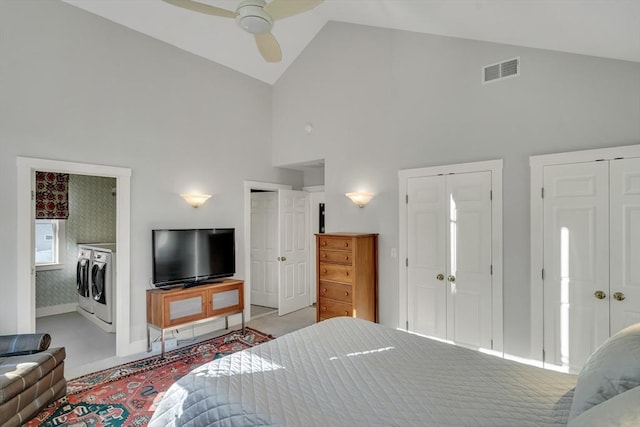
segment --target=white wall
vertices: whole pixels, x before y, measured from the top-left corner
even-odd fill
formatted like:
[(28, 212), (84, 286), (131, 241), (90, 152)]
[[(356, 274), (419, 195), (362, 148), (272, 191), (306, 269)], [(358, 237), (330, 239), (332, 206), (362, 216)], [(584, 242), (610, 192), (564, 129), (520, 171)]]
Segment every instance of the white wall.
[[(640, 64), (540, 50), (330, 22), (275, 85), (273, 107), (274, 150), (273, 158), (276, 165), (325, 159), (325, 188), (327, 204), (327, 231), (367, 231), (380, 233), (380, 317), (382, 323), (396, 327), (398, 314), (398, 262), (390, 257), (391, 248), (398, 246), (398, 170), (410, 168), (503, 158), (504, 162), (504, 292), (505, 352), (529, 357), (530, 322), (529, 271), (529, 174), (528, 159), (529, 155), (640, 143)], [(518, 56), (522, 59), (520, 77), (486, 85), (481, 85), (481, 67)], [(365, 208), (359, 209), (343, 195), (359, 189), (373, 191), (377, 195)], [(313, 123), (314, 131), (309, 135), (304, 132), (305, 123)]]
[[(151, 277), (151, 229), (161, 227), (236, 227), (237, 277), (243, 277), (243, 181), (248, 180), (287, 183), (299, 188), (303, 185), (302, 173), (271, 167), (271, 112), (272, 88), (265, 84), (57, 1), (24, 2), (11, 0), (0, 2), (0, 229), (0, 293), (4, 302), (0, 314), (0, 334), (16, 330), (16, 223), (16, 156), (24, 156), (126, 167), (131, 168), (131, 342), (145, 338), (145, 292)], [(200, 190), (214, 195), (205, 205), (197, 209), (190, 208), (177, 194)]]

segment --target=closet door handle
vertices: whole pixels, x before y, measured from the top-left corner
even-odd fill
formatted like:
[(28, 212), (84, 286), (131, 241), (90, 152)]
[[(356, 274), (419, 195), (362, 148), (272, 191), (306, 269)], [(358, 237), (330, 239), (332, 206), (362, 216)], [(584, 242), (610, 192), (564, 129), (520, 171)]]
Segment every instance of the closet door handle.
[(621, 292), (616, 292), (613, 294), (613, 298), (618, 301), (624, 301), (622, 300), (626, 299), (625, 295)]
[(440, 274), (437, 274), (436, 279), (440, 281), (443, 281), (444, 280), (444, 276), (441, 272)]
[(448, 277), (448, 281), (454, 283), (456, 279), (454, 275), (449, 275)]
[(600, 290), (596, 290), (598, 291), (594, 292), (594, 296), (598, 299), (604, 299), (606, 296), (605, 292), (604, 292)]

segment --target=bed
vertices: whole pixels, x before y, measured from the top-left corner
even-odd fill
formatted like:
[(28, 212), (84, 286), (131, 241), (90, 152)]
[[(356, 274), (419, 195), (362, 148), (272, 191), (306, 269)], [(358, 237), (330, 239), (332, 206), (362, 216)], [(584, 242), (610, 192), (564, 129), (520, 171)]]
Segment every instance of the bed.
[(277, 426), (396, 426), (428, 425), (441, 426), (538, 426), (567, 425), (570, 415), (578, 376), (537, 368), (353, 318), (342, 317), (324, 321), (260, 345), (205, 364), (179, 380), (169, 389), (159, 404), (149, 425), (232, 426), (270, 425)]

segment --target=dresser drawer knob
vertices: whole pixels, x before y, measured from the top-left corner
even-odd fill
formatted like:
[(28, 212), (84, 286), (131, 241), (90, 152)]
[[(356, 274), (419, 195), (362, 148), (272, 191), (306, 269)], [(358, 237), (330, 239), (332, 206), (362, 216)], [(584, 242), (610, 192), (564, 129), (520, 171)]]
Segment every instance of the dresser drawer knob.
[(327, 270), (325, 269), (323, 269), (323, 273), (326, 274), (327, 272)]
[(349, 243), (347, 242), (345, 242), (344, 246), (347, 247), (349, 246)]
[(349, 257), (347, 256), (345, 256), (345, 260), (349, 260)]
[(345, 296), (348, 296), (349, 294), (349, 293), (345, 291)]
[(327, 254), (325, 253), (324, 252), (322, 256), (324, 257), (322, 258), (327, 258)]
[(322, 290), (323, 293), (326, 293), (327, 291), (326, 287), (325, 289), (324, 287)]
[(328, 245), (327, 244), (327, 242), (326, 241), (322, 241), (321, 245), (324, 246)]
[(349, 312), (348, 314), (348, 311), (343, 312), (345, 313), (345, 316), (348, 316)]
[(349, 276), (349, 272), (345, 272), (345, 275), (348, 276)]
[(326, 306), (322, 306), (322, 310), (324, 311), (328, 311), (327, 310)]

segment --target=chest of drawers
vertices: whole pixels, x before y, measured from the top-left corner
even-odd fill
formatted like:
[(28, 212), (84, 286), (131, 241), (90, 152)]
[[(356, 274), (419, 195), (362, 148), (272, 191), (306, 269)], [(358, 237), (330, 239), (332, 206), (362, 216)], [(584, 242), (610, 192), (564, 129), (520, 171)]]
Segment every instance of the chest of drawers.
[(317, 321), (339, 316), (351, 316), (377, 322), (378, 242), (378, 234), (346, 233), (316, 234), (316, 258), (317, 308)]

